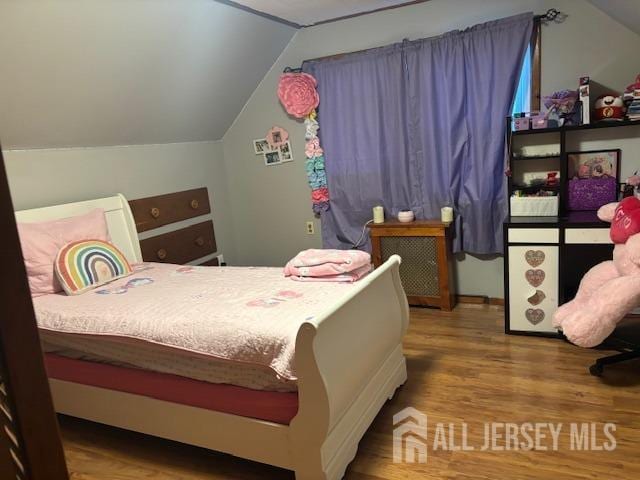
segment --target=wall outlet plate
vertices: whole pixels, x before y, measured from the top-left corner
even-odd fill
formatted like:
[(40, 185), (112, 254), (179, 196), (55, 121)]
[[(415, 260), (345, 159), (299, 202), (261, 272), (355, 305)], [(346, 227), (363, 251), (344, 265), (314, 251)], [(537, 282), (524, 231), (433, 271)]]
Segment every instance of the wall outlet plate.
[(307, 222), (306, 223), (306, 232), (308, 235), (312, 235), (315, 233), (315, 229), (314, 222), (310, 221), (309, 221)]

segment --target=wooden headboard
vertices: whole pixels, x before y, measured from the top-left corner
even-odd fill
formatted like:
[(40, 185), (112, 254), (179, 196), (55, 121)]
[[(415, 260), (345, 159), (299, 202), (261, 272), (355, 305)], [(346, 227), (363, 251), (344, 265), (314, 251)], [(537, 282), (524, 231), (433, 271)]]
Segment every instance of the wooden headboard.
[[(210, 214), (211, 210), (207, 188), (200, 188), (191, 190), (138, 199), (129, 201), (130, 206), (138, 233), (145, 237), (140, 240), (143, 261), (183, 264), (195, 262), (201, 265), (219, 265), (216, 257), (211, 257), (217, 250), (213, 223), (211, 219), (206, 220), (180, 228), (175, 228), (177, 222), (182, 222)], [(155, 235), (147, 235), (143, 233), (160, 228), (164, 231)]]

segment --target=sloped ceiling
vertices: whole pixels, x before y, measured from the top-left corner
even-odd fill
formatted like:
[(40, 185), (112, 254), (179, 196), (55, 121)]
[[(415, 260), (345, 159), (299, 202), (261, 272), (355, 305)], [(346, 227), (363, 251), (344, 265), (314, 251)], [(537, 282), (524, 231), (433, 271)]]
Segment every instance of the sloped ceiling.
[(319, 0), (235, 0), (233, 2), (267, 14), (275, 16), (302, 26), (308, 26), (348, 16), (371, 12), (382, 9), (417, 3), (428, 0)]
[(592, 4), (607, 14), (615, 20), (624, 25), (631, 30), (640, 35), (640, 0), (589, 0)]
[(0, 0), (0, 139), (4, 149), (144, 144), (216, 140), (222, 137), (260, 81), (295, 33), (295, 29), (244, 11), (207, 0)]

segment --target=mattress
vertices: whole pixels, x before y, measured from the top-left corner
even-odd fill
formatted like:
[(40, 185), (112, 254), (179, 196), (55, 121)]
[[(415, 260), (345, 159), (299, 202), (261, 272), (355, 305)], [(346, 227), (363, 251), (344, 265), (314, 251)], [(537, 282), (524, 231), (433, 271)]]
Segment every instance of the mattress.
[(298, 330), (303, 323), (327, 313), (358, 287), (354, 284), (334, 283), (317, 284), (296, 282), (284, 277), (281, 268), (227, 267), (196, 267), (149, 263), (136, 266), (134, 274), (78, 296), (59, 294), (41, 296), (33, 299), (38, 324), (46, 351), (71, 358), (89, 360), (156, 371), (213, 383), (222, 383), (261, 390), (290, 391), (296, 390), (295, 343)]
[(50, 378), (134, 394), (185, 405), (288, 425), (297, 413), (298, 407), (298, 393), (289, 393), (258, 391), (252, 389), (228, 385), (213, 384), (185, 378), (179, 376), (67, 358), (51, 354), (45, 354), (45, 365)]
[(196, 380), (212, 383), (229, 384), (253, 389), (280, 392), (292, 392), (297, 390), (296, 381), (278, 377), (272, 370), (263, 366), (225, 361), (210, 357), (196, 355), (188, 351), (165, 348), (152, 343), (139, 342), (133, 343), (107, 337), (66, 334), (53, 331), (41, 330), (40, 335), (43, 352), (68, 358), (131, 368), (138, 368), (156, 372), (172, 374)]

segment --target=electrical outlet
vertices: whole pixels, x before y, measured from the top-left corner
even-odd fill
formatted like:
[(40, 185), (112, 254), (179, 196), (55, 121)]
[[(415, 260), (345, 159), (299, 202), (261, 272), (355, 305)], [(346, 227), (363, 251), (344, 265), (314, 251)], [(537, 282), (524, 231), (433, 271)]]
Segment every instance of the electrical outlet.
[(306, 221), (306, 232), (308, 235), (312, 235), (315, 233), (315, 229), (314, 224), (312, 221), (308, 221), (307, 223)]

